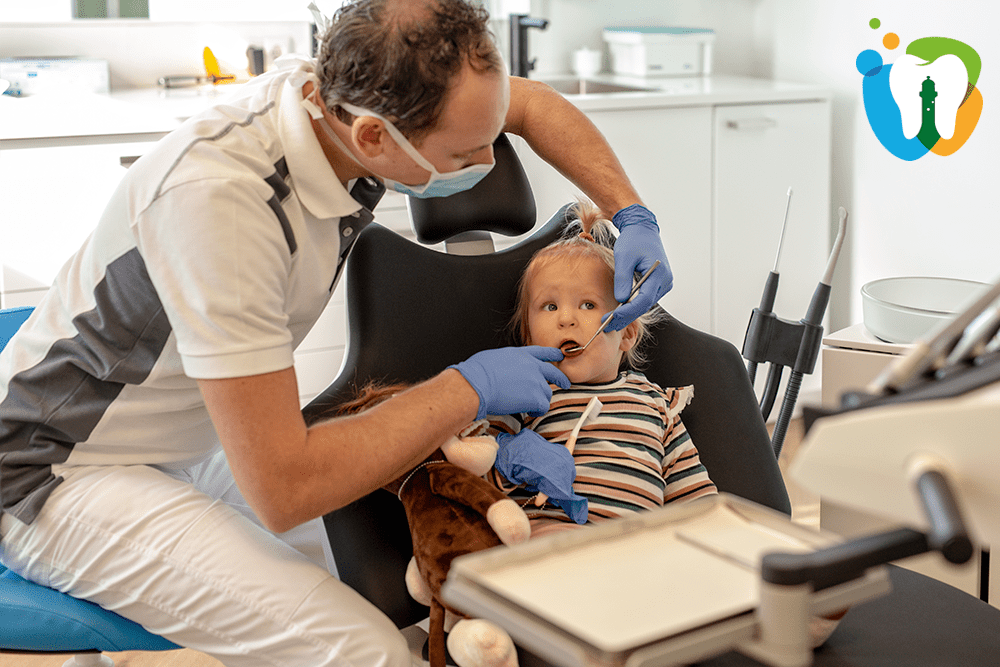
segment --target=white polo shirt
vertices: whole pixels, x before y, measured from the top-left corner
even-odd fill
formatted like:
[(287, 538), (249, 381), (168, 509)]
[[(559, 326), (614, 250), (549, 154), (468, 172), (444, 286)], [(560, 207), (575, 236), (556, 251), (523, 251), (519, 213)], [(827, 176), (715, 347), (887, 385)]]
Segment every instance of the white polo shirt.
[[(301, 87), (313, 64), (301, 63), (298, 67), (266, 74), (245, 85), (237, 96), (186, 121), (128, 169), (92, 235), (63, 268), (41, 304), (0, 356), (0, 509), (30, 523), (59, 480), (62, 465), (153, 464), (183, 469), (213, 453), (219, 443), (195, 379), (243, 377), (291, 368), (293, 353), (328, 304), (349, 244), (373, 216), (342, 185), (324, 155), (302, 102)], [(377, 184), (359, 179), (368, 196), (358, 195), (372, 208), (381, 193)]]

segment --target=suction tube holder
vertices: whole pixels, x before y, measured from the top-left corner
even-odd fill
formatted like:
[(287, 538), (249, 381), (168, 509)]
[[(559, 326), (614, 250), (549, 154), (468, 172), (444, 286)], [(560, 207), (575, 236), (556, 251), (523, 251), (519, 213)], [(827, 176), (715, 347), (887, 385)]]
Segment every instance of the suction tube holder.
[(768, 379), (761, 402), (762, 416), (768, 418), (776, 397), (783, 367), (791, 367), (791, 372), (772, 440), (772, 445), (776, 457), (780, 455), (788, 425), (791, 420), (803, 376), (814, 372), (821, 348), (824, 329), (822, 323), (829, 301), (833, 273), (845, 239), (848, 213), (844, 207), (840, 207), (838, 234), (822, 278), (815, 290), (804, 318), (796, 322), (777, 317), (772, 311), (777, 289), (777, 257), (775, 267), (766, 280), (760, 307), (753, 309), (748, 325), (742, 351), (743, 357), (748, 360), (748, 372), (753, 383), (757, 364), (771, 363)]
[(909, 464), (908, 475), (916, 490), (920, 502), (930, 527), (927, 533), (928, 546), (932, 550), (938, 551), (952, 564), (963, 564), (971, 558), (974, 552), (973, 544), (956, 495), (953, 489), (953, 483), (949, 481), (950, 473), (947, 463), (934, 454), (918, 454), (913, 456)]

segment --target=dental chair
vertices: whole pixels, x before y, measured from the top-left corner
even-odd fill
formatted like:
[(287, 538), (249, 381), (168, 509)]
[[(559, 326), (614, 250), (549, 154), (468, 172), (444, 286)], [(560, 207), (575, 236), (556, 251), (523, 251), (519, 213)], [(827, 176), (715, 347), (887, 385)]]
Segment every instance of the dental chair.
[[(147, 631), (137, 624), (97, 605), (26, 580), (0, 564), (0, 651), (59, 653), (73, 654), (63, 667), (112, 667), (113, 661), (101, 652), (130, 651), (154, 651), (178, 649), (177, 645)], [(30, 315), (33, 309), (29, 307), (0, 309), (0, 352), (4, 348), (16, 331)]]
[[(373, 223), (359, 234), (346, 267), (349, 334), (345, 360), (336, 380), (304, 409), (307, 422), (315, 422), (369, 380), (413, 383), (427, 378), (481, 350), (512, 344), (504, 332), (513, 312), (517, 282), (534, 252), (558, 238), (570, 219), (567, 204), (531, 236), (504, 250), (474, 255), (446, 253), (423, 247)], [(664, 387), (695, 385), (695, 396), (682, 417), (713, 481), (721, 489), (790, 515), (790, 503), (740, 351), (729, 343), (670, 318), (653, 331), (645, 375)], [(391, 493), (380, 490), (324, 517), (341, 579), (386, 613), (402, 629), (427, 618), (428, 609), (410, 598), (403, 577), (413, 551), (402, 505)], [(483, 229), (511, 236), (527, 234), (535, 223), (535, 206), (528, 181), (508, 140), (502, 136), (495, 145), (496, 167), (481, 183), (468, 192), (442, 199), (409, 201), (412, 224), (419, 241), (429, 244), (458, 240), (458, 252), (468, 252), (471, 244), (483, 241)], [(531, 664), (532, 656), (521, 654), (521, 665)]]
[[(532, 253), (557, 238), (567, 222), (567, 206), (526, 239), (503, 251), (490, 252), (482, 230), (514, 236), (526, 234), (534, 227), (535, 211), (529, 184), (509, 143), (502, 136), (495, 146), (497, 166), (474, 190), (442, 200), (409, 200), (413, 228), (422, 244), (447, 243), (450, 254), (424, 248), (374, 223), (359, 234), (346, 268), (349, 331), (346, 357), (335, 381), (303, 410), (308, 422), (316, 421), (368, 380), (418, 382), (483, 349), (510, 344), (504, 332), (514, 309), (515, 286)], [(790, 515), (790, 503), (743, 359), (733, 345), (670, 318), (654, 330), (645, 374), (663, 386), (696, 385), (695, 397), (682, 416), (707, 470), (720, 489)], [(1000, 611), (942, 582), (900, 567), (890, 566), (891, 594), (851, 608), (827, 643), (813, 654), (813, 667), (899, 667), (938, 667), (943, 664), (994, 665), (1000, 652)], [(400, 629), (426, 619), (429, 610), (410, 599), (403, 578), (412, 550), (406, 518), (399, 500), (381, 489), (323, 518), (342, 580), (386, 613)], [(734, 651), (698, 663), (704, 667), (760, 667), (760, 663)], [(519, 648), (520, 667), (543, 665), (537, 657)]]

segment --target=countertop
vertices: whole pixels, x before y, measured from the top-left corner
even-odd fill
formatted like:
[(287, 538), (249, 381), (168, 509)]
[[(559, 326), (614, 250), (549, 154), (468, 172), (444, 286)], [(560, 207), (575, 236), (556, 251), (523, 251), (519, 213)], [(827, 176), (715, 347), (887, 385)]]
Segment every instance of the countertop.
[(179, 126), (185, 119), (222, 100), (237, 89), (239, 84), (172, 89), (150, 88), (129, 90), (107, 94), (76, 94), (69, 96), (46, 94), (16, 98), (0, 94), (0, 148), (24, 148), (81, 144), (155, 141)]
[(858, 323), (839, 331), (831, 333), (823, 338), (822, 342), (826, 346), (858, 350), (870, 352), (879, 352), (898, 355), (903, 354), (914, 348), (916, 344), (905, 344), (889, 343), (876, 337), (867, 330), (863, 323)]
[[(721, 75), (698, 77), (639, 78), (605, 74), (601, 74), (586, 78), (595, 81), (649, 88), (649, 91), (566, 96), (581, 110), (590, 111), (629, 108), (651, 108), (742, 104), (812, 100), (829, 100), (832, 96), (831, 89), (811, 84), (803, 84), (767, 79)], [(543, 81), (570, 80), (578, 78), (571, 75), (540, 77)]]
[[(17, 98), (0, 95), (0, 149), (145, 141), (155, 141), (177, 127), (184, 119), (221, 100), (236, 89), (239, 84), (176, 89), (147, 88), (100, 94), (64, 96), (40, 95)], [(578, 95), (566, 96), (579, 108), (585, 111), (736, 104), (830, 98), (830, 90), (819, 86), (733, 76), (686, 77), (651, 79), (631, 78), (604, 74), (593, 76), (589, 80), (645, 87), (647, 91)], [(573, 79), (571, 75), (546, 77), (542, 80)]]

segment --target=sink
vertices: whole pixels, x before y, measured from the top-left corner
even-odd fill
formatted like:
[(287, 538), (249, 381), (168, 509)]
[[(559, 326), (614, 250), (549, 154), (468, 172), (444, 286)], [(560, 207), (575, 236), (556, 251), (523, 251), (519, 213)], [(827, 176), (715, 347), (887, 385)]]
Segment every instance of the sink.
[(565, 95), (599, 94), (612, 93), (643, 92), (650, 92), (656, 89), (636, 86), (617, 84), (587, 79), (553, 79), (541, 81), (551, 86), (558, 92)]

